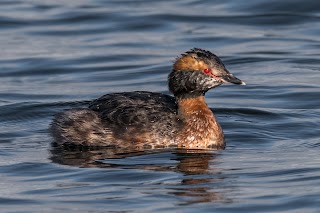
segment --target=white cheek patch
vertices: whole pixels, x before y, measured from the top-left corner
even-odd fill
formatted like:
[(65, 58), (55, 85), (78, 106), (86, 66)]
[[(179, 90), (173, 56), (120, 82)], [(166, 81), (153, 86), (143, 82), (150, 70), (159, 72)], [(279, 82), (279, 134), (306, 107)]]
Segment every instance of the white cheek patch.
[(220, 79), (212, 78), (209, 79), (211, 80), (206, 80), (203, 84), (205, 87), (212, 88), (220, 85), (222, 82)]

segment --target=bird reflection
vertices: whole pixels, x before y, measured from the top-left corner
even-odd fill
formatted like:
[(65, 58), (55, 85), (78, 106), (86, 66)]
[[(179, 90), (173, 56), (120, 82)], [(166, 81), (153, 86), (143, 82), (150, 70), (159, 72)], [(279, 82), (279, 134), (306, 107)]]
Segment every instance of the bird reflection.
[[(219, 202), (228, 203), (233, 201), (227, 198), (223, 190), (215, 191), (215, 186), (221, 185), (225, 178), (222, 173), (221, 169), (212, 167), (213, 163), (219, 156), (219, 154), (211, 150), (198, 150), (176, 149), (141, 150), (127, 150), (111, 148), (99, 149), (92, 148), (88, 149), (73, 148), (67, 147), (53, 146), (51, 149), (51, 158), (52, 162), (64, 165), (87, 168), (119, 168), (148, 170), (157, 171), (176, 172), (184, 174), (183, 179), (178, 183), (174, 185), (169, 185), (170, 189), (168, 193), (177, 196), (190, 197), (178, 205), (187, 205), (195, 203), (214, 202)], [(148, 159), (148, 155), (161, 155), (168, 154), (169, 156), (165, 164), (162, 157), (162, 162), (158, 162), (151, 156)], [(133, 162), (131, 158), (144, 158), (141, 162), (137, 163)]]

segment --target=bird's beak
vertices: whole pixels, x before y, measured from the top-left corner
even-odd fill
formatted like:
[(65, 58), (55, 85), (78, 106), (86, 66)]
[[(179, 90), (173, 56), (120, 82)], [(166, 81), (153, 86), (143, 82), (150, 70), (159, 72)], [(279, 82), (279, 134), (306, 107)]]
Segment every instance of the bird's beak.
[(246, 85), (246, 83), (241, 80), (237, 78), (232, 74), (228, 72), (226, 75), (221, 76), (221, 80), (225, 83), (231, 83), (241, 85)]

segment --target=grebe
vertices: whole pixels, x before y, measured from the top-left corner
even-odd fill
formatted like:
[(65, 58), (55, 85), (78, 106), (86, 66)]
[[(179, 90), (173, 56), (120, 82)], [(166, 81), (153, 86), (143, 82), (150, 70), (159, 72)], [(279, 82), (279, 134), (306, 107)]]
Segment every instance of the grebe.
[(209, 51), (203, 50), (198, 48), (194, 48), (178, 57), (174, 63), (172, 72), (168, 75), (168, 84), (170, 92), (175, 96), (173, 97), (165, 94), (143, 91), (128, 92), (107, 94), (91, 102), (88, 108), (81, 108), (71, 109), (56, 115), (51, 125), (51, 132), (56, 144), (61, 145), (70, 145), (92, 147), (109, 147), (128, 148), (132, 147), (141, 148), (151, 148), (172, 147), (196, 149), (204, 149), (208, 148), (225, 149), (225, 144), (224, 135), (222, 129), (211, 110), (208, 107), (205, 101), (204, 96), (207, 91), (222, 84), (227, 82), (235, 84), (245, 85), (245, 83), (230, 73), (225, 67), (221, 60), (214, 54)]

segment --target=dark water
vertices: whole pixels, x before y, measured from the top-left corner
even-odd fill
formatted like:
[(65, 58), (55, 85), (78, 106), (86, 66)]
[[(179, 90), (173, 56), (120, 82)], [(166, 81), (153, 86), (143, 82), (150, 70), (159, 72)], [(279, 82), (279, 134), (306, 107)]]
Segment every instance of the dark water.
[[(320, 52), (320, 1), (279, 1), (271, 0), (243, 1), (198, 1), (192, 0), (182, 1), (123, 1), (83, 0), (73, 1), (51, 0), (1, 0), (0, 5), (0, 204), (0, 212), (320, 212)], [(86, 106), (87, 102), (106, 93), (123, 91), (146, 90), (167, 93), (166, 77), (176, 56), (193, 47), (205, 48), (218, 54), (231, 72), (246, 82), (247, 86), (222, 86), (207, 93), (206, 98), (209, 105), (215, 112), (226, 134), (227, 148), (223, 151), (200, 152), (189, 150), (168, 150), (131, 153), (116, 153), (112, 150), (61, 150), (51, 147), (48, 126), (54, 114), (68, 108)]]

